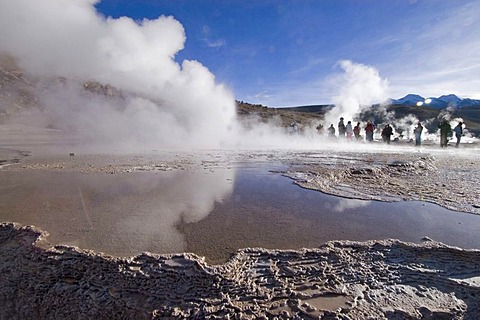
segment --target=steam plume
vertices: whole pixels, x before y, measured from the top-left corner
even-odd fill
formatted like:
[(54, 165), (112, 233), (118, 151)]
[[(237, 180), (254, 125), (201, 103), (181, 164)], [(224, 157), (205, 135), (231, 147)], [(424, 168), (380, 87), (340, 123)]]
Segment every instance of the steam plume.
[[(274, 121), (265, 124), (252, 118), (239, 127), (236, 120), (235, 100), (229, 89), (215, 81), (214, 75), (198, 61), (185, 60), (180, 63), (175, 60), (176, 55), (184, 46), (186, 37), (183, 25), (172, 17), (162, 16), (153, 20), (134, 21), (126, 16), (116, 19), (103, 17), (96, 12), (93, 0), (17, 0), (13, 1), (0, 1), (0, 51), (14, 56), (22, 69), (37, 79), (37, 95), (43, 108), (41, 114), (35, 116), (35, 121), (46, 121), (78, 138), (88, 145), (115, 146), (123, 151), (150, 148), (186, 148), (248, 147), (317, 148), (328, 144), (328, 140), (318, 135), (315, 128), (318, 123), (302, 123), (302, 135), (290, 135)], [(338, 62), (343, 72), (330, 80), (336, 93), (331, 99), (336, 106), (326, 115), (325, 128), (331, 123), (336, 124), (342, 115), (346, 121), (352, 120), (363, 108), (387, 99), (388, 81), (381, 78), (378, 71), (373, 67), (346, 60)], [(108, 99), (86, 92), (85, 87), (91, 83), (107, 84), (118, 89), (121, 93)], [(416, 119), (409, 118), (392, 125), (395, 129), (412, 130)], [(394, 123), (393, 113), (388, 115), (385, 108), (380, 108), (389, 122)]]
[(341, 116), (347, 121), (352, 120), (361, 111), (362, 107), (369, 106), (380, 101), (385, 101), (388, 97), (387, 93), (388, 89), (388, 81), (381, 78), (378, 71), (373, 67), (346, 60), (338, 62), (343, 72), (340, 76), (334, 77), (331, 81), (332, 85), (337, 93), (332, 99), (333, 103), (337, 106), (327, 114), (325, 119), (327, 124), (331, 123), (336, 124)]
[(154, 20), (143, 19), (140, 23), (126, 17), (115, 19), (102, 17), (96, 12), (93, 0), (38, 0), (0, 1), (0, 50), (16, 57), (24, 70), (41, 78), (62, 76), (79, 82), (94, 81), (110, 85), (132, 94), (123, 108), (102, 101), (87, 99), (78, 84), (70, 83), (62, 91), (51, 89), (42, 97), (44, 104), (50, 107), (61, 104), (62, 112), (54, 111), (60, 125), (74, 121), (87, 127), (82, 128), (108, 143), (129, 136), (132, 143), (151, 145), (177, 144), (202, 146), (219, 146), (235, 124), (235, 105), (232, 93), (222, 85), (217, 84), (212, 73), (197, 61), (184, 61), (180, 64), (174, 60), (176, 54), (183, 49), (186, 37), (183, 26), (172, 17), (162, 16)]

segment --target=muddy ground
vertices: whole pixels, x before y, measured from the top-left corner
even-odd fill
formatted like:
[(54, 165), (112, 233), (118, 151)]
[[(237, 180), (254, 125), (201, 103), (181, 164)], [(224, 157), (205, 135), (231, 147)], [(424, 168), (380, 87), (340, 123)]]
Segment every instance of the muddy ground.
[(452, 150), (425, 150), (421, 152), (400, 152), (382, 153), (348, 152), (334, 155), (324, 154), (304, 154), (302, 162), (297, 162), (293, 167), (282, 173), (294, 179), (297, 184), (305, 188), (322, 191), (326, 193), (343, 197), (368, 200), (391, 201), (415, 200), (431, 202), (452, 210), (480, 214), (480, 158), (477, 151), (456, 151)]
[(0, 300), (2, 319), (23, 319), (27, 318), (48, 319), (126, 319), (179, 318), (308, 319), (314, 318), (335, 319), (476, 319), (480, 313), (480, 251), (464, 250), (430, 242), (420, 245), (396, 241), (344, 242), (330, 242), (317, 249), (306, 249), (298, 251), (286, 251), (255, 249), (242, 249), (224, 265), (210, 266), (194, 254), (162, 255), (144, 254), (126, 259), (115, 258), (88, 251), (60, 245), (45, 251), (33, 244), (42, 237), (42, 232), (32, 227), (22, 227), (12, 224), (0, 224), (1, 275)]
[[(0, 225), (0, 319), (38, 318), (43, 319), (90, 318), (107, 319), (133, 318), (138, 319), (165, 318), (253, 318), (396, 319), (477, 319), (480, 315), (480, 251), (450, 247), (427, 239), (422, 245), (392, 240), (382, 240), (365, 242), (333, 241), (316, 248), (289, 251), (246, 248), (237, 252), (227, 263), (212, 266), (194, 254), (157, 255), (148, 253), (128, 258), (118, 258), (71, 246), (59, 245), (51, 248), (42, 244), (47, 233), (32, 226), (25, 226), (6, 222)], [(374, 151), (374, 150), (333, 152), (325, 150), (295, 151), (257, 151), (203, 152), (201, 156), (187, 152), (173, 152), (150, 155), (93, 155), (67, 154), (51, 156), (32, 156), (27, 152), (3, 149), (2, 171), (16, 172), (36, 170), (78, 172), (89, 174), (126, 174), (139, 171), (187, 170), (192, 167), (215, 168), (248, 163), (255, 165), (275, 163), (286, 168), (277, 172), (288, 176), (301, 186), (344, 197), (385, 201), (419, 200), (432, 202), (451, 209), (476, 214), (480, 213), (479, 167), (476, 149), (462, 150), (411, 149)]]

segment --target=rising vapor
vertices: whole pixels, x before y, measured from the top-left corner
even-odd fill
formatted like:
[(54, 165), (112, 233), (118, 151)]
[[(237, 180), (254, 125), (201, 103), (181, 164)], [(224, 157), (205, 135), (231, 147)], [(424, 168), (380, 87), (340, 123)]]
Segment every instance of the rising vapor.
[(346, 121), (351, 120), (362, 111), (362, 108), (369, 107), (373, 104), (380, 101), (384, 101), (388, 99), (388, 81), (380, 77), (378, 70), (371, 66), (357, 63), (347, 60), (343, 60), (338, 63), (343, 72), (335, 77), (331, 79), (333, 89), (336, 94), (331, 98), (336, 107), (327, 114), (325, 119), (327, 124), (332, 123), (336, 124), (340, 117), (344, 117)]
[[(107, 144), (120, 142), (125, 145), (217, 147), (224, 143), (235, 126), (235, 101), (232, 93), (222, 85), (216, 83), (214, 75), (199, 62), (185, 60), (180, 64), (175, 61), (175, 55), (183, 49), (186, 38), (183, 26), (172, 17), (161, 16), (154, 20), (134, 21), (126, 16), (116, 19), (103, 17), (97, 13), (92, 0), (18, 0), (14, 1), (0, 0), (0, 51), (15, 57), (19, 65), (26, 73), (36, 76), (41, 81), (40, 99), (45, 108), (44, 113), (54, 118), (57, 127), (71, 127), (74, 123), (88, 137)], [(110, 85), (127, 93), (124, 106), (85, 95), (82, 85), (86, 80)], [(53, 86), (46, 80), (64, 76), (67, 80), (61, 87)]]
[[(318, 135), (316, 127), (321, 120), (327, 128), (331, 122), (336, 126), (340, 116), (354, 123), (363, 109), (388, 98), (388, 81), (380, 77), (378, 70), (373, 67), (346, 60), (338, 62), (341, 72), (329, 80), (335, 95), (331, 98), (336, 107), (326, 114), (325, 119), (302, 124), (302, 134), (289, 135), (276, 118), (267, 123), (253, 117), (237, 123), (234, 94), (222, 84), (217, 83), (213, 74), (198, 61), (185, 60), (180, 63), (175, 60), (176, 54), (184, 48), (186, 37), (183, 25), (172, 17), (161, 16), (153, 20), (135, 21), (128, 17), (112, 18), (97, 14), (94, 0), (14, 0), (0, 0), (0, 54), (12, 55), (18, 64), (35, 82), (40, 111), (30, 115), (37, 124), (61, 129), (66, 135), (70, 135), (85, 146), (107, 148), (125, 152), (162, 148), (328, 148), (333, 144), (338, 148), (338, 143)], [(395, 129), (411, 132), (417, 121), (411, 117), (396, 122)], [(93, 94), (91, 88), (99, 84), (108, 85), (107, 95)], [(380, 107), (383, 118), (392, 123), (396, 117)], [(110, 88), (117, 88), (110, 96)]]

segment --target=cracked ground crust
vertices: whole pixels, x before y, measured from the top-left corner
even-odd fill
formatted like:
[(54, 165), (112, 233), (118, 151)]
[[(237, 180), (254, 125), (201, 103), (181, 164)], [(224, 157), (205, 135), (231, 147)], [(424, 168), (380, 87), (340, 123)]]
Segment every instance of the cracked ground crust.
[[(44, 250), (39, 246), (45, 233), (33, 227), (23, 227), (10, 223), (0, 224), (0, 291), (1, 319), (45, 318), (62, 319), (71, 317), (107, 319), (130, 318), (146, 319), (159, 318), (273, 318), (378, 319), (477, 319), (480, 313), (480, 258), (478, 250), (464, 250), (432, 242), (419, 245), (392, 240), (361, 242), (334, 241), (315, 249), (292, 251), (253, 249), (242, 249), (225, 264), (211, 267), (195, 254), (157, 255), (147, 253), (129, 258), (117, 258), (64, 245)], [(470, 158), (423, 154), (398, 154), (303, 152), (281, 152), (247, 156), (255, 161), (283, 163), (290, 168), (286, 173), (295, 179), (298, 184), (317, 183), (317, 190), (352, 198), (386, 200), (420, 200), (434, 202), (456, 210), (478, 213), (478, 163)], [(190, 166), (190, 161), (155, 162), (135, 160), (131, 163), (114, 165), (114, 173), (142, 170), (162, 170), (161, 163), (166, 168), (179, 169)], [(32, 169), (70, 171), (77, 162), (70, 158), (57, 168), (30, 165), (28, 161), (4, 168), (8, 170), (27, 170)], [(232, 162), (215, 156), (212, 161), (200, 165), (211, 167)], [(87, 172), (102, 172), (104, 167), (95, 160)], [(245, 157), (236, 154), (232, 159), (244, 162)]]
[(295, 183), (307, 189), (318, 190), (328, 194), (354, 199), (388, 201), (413, 200), (425, 201), (437, 204), (451, 210), (480, 214), (480, 164), (478, 160), (460, 155), (450, 156), (439, 154), (434, 156), (426, 154), (366, 154), (353, 153), (333, 158), (327, 156), (317, 158), (313, 161), (296, 164), (282, 174), (294, 179)]
[(0, 314), (2, 319), (40, 318), (45, 319), (65, 319), (74, 314), (80, 319), (108, 319), (123, 318), (150, 319), (167, 317), (176, 318), (286, 318), (365, 319), (369, 318), (410, 319), (476, 319), (480, 313), (480, 250), (464, 250), (434, 242), (427, 242), (421, 245), (391, 240), (360, 242), (338, 241), (329, 242), (319, 248), (293, 251), (248, 248), (239, 251), (224, 265), (210, 266), (195, 254), (156, 255), (147, 253), (128, 258), (116, 258), (68, 246), (58, 246), (46, 250), (35, 245), (45, 236), (44, 232), (33, 227), (23, 227), (10, 223), (2, 223), (0, 227), (0, 253), (3, 259), (0, 263)]

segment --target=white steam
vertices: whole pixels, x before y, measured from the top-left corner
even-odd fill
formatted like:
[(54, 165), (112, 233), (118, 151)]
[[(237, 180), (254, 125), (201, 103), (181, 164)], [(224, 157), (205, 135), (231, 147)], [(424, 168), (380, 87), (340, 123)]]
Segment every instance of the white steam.
[[(359, 114), (365, 108), (388, 99), (388, 81), (382, 78), (374, 67), (346, 60), (338, 62), (342, 72), (329, 80), (336, 93), (331, 99), (335, 106), (324, 118), (310, 123), (299, 123), (299, 132), (289, 132), (277, 118), (265, 123), (254, 117), (237, 124), (234, 95), (223, 85), (216, 83), (214, 75), (199, 62), (186, 60), (180, 63), (175, 60), (176, 54), (183, 49), (186, 38), (183, 26), (172, 17), (162, 16), (153, 20), (135, 21), (126, 17), (116, 19), (103, 17), (96, 12), (94, 0), (18, 0), (12, 1), (0, 0), (0, 54), (5, 53), (12, 56), (33, 82), (40, 112), (28, 114), (38, 124), (60, 129), (80, 143), (89, 146), (118, 149), (123, 151), (165, 148), (266, 148), (330, 148), (333, 143), (337, 149), (339, 143), (317, 133), (316, 127), (321, 121), (326, 129), (332, 122), (336, 128), (340, 116), (355, 125)], [(412, 115), (398, 121), (380, 105), (377, 111), (399, 132), (411, 132), (418, 121)]]
[[(42, 78), (64, 77), (75, 80), (77, 84), (69, 83), (63, 88), (43, 86), (42, 104), (46, 106), (46, 114), (55, 114), (58, 127), (73, 123), (105, 142), (112, 142), (128, 136), (133, 144), (156, 145), (175, 144), (218, 147), (228, 135), (235, 123), (235, 105), (232, 93), (223, 86), (215, 83), (215, 77), (197, 61), (184, 61), (180, 66), (174, 59), (178, 51), (182, 50), (185, 42), (185, 33), (182, 25), (172, 17), (162, 16), (154, 20), (145, 20), (138, 22), (126, 17), (115, 19), (103, 17), (96, 13), (93, 0), (49, 0), (35, 1), (27, 0), (5, 1), (1, 0), (0, 5), (0, 52), (5, 52), (17, 58), (20, 66), (28, 73)], [(80, 85), (86, 81), (94, 81), (109, 85), (131, 94), (122, 108), (107, 102), (86, 97)]]
[(354, 121), (354, 117), (361, 111), (363, 107), (370, 107), (372, 104), (384, 101), (388, 98), (388, 81), (380, 77), (378, 70), (370, 66), (356, 63), (346, 60), (338, 62), (341, 68), (344, 72), (331, 80), (337, 94), (331, 98), (336, 107), (331, 110), (326, 116), (325, 121), (327, 125), (333, 123), (335, 127), (341, 117), (345, 118), (345, 124), (349, 121)]

